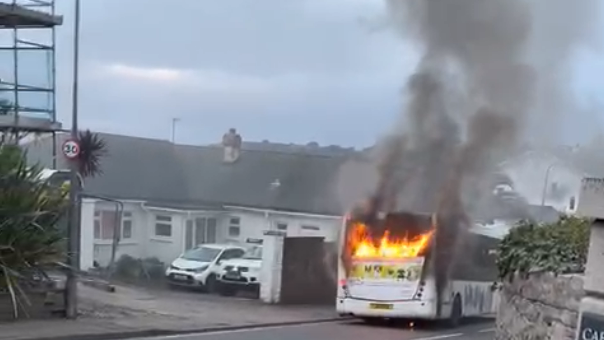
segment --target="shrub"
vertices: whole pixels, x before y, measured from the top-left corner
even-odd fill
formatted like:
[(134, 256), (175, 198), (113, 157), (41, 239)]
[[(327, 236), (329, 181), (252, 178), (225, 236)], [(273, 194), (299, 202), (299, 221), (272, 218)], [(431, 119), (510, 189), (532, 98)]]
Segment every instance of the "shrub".
[(160, 280), (164, 277), (165, 265), (158, 258), (151, 258), (137, 259), (124, 253), (115, 263), (115, 271), (114, 273), (116, 278), (128, 281)]
[(9, 292), (12, 299), (14, 316), (18, 317), (19, 304), (28, 303), (26, 292), (26, 287), (34, 285), (42, 279), (47, 278), (45, 269), (49, 265), (64, 260), (65, 254), (62, 247), (63, 236), (62, 232), (58, 227), (58, 222), (67, 211), (68, 206), (65, 197), (65, 193), (52, 187), (46, 182), (38, 180), (42, 169), (36, 166), (31, 167), (27, 165), (25, 156), (18, 146), (10, 145), (0, 145), (0, 291)]
[(541, 270), (556, 273), (582, 272), (585, 265), (589, 241), (590, 221), (582, 218), (566, 216), (554, 223), (546, 224), (537, 224), (527, 221), (520, 222), (517, 227), (512, 229), (500, 244), (497, 263), (500, 279), (510, 278), (515, 273), (526, 274), (532, 270)]

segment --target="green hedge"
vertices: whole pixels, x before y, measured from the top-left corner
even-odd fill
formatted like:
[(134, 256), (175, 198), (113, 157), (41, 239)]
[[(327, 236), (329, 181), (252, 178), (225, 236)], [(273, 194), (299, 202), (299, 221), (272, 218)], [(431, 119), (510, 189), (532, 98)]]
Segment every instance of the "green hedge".
[(576, 217), (564, 216), (557, 223), (545, 224), (537, 224), (527, 221), (520, 222), (501, 242), (497, 262), (499, 273), (501, 279), (511, 278), (514, 273), (526, 274), (532, 270), (542, 270), (557, 273), (583, 272), (589, 243), (590, 220)]

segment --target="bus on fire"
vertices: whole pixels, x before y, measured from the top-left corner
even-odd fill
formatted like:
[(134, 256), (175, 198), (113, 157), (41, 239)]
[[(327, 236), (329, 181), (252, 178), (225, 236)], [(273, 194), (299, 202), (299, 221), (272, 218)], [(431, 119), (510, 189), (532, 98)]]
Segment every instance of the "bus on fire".
[[(375, 223), (381, 224), (381, 234), (377, 240), (372, 239), (365, 224), (350, 218), (345, 219), (340, 238), (338, 274), (338, 285), (336, 307), (339, 315), (349, 315), (369, 321), (376, 318), (399, 319), (444, 320), (451, 326), (457, 326), (463, 317), (484, 315), (494, 313), (498, 296), (492, 285), (498, 279), (495, 258), (499, 239), (470, 231), (463, 234), (456, 245), (437, 244), (435, 235), (439, 232), (438, 216), (403, 213), (391, 213), (381, 216)], [(439, 252), (438, 247), (449, 248), (449, 252)], [(437, 262), (450, 262), (443, 266)], [(454, 255), (450, 250), (455, 247)]]

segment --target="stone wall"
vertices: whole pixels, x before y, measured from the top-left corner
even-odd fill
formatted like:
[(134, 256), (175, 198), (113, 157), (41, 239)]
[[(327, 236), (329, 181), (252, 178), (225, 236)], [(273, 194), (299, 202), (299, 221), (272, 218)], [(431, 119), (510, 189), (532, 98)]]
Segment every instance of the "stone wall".
[(548, 339), (557, 340), (575, 339), (575, 335), (578, 319), (581, 298), (584, 296), (583, 282), (583, 275), (561, 275), (557, 277), (550, 273), (537, 272), (531, 274), (525, 279), (517, 277), (513, 281), (504, 283), (501, 291), (500, 302), (497, 318), (496, 340), (544, 340)]

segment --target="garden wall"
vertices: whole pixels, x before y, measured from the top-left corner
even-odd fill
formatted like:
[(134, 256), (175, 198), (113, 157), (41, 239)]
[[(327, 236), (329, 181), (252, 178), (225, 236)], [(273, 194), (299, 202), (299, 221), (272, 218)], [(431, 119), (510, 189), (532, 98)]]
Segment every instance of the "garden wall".
[(583, 275), (564, 275), (556, 276), (550, 273), (536, 272), (531, 274), (525, 279), (517, 276), (511, 281), (503, 284), (501, 292), (501, 299), (497, 316), (496, 327), (496, 340), (543, 340), (547, 339), (558, 340), (574, 339), (578, 320), (580, 301), (584, 295), (583, 282)]

